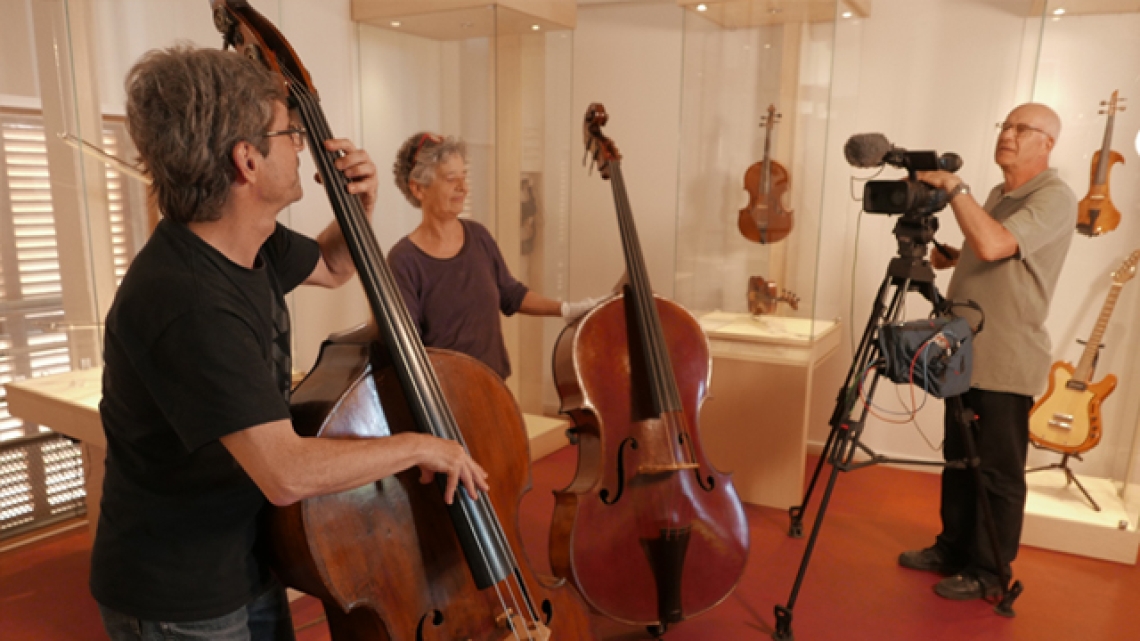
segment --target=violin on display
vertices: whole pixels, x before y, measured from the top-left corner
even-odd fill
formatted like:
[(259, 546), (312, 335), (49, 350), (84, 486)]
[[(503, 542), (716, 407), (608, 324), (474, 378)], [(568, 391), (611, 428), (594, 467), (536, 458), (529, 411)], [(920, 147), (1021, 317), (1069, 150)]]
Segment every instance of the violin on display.
[(783, 302), (787, 304), (794, 310), (798, 310), (799, 298), (794, 292), (779, 289), (776, 283), (768, 281), (760, 276), (752, 276), (749, 280), (747, 299), (748, 303), (749, 313), (754, 316), (775, 313), (778, 303)]
[(739, 211), (738, 228), (744, 237), (754, 242), (765, 244), (777, 242), (784, 239), (792, 230), (794, 224), (793, 211), (785, 207), (783, 202), (790, 189), (790, 177), (787, 169), (770, 157), (772, 132), (780, 117), (774, 105), (770, 105), (766, 116), (762, 118), (761, 125), (765, 130), (765, 143), (763, 160), (752, 165), (747, 169), (744, 178), (744, 189), (749, 193), (749, 203)]
[(1118, 91), (1114, 91), (1109, 100), (1101, 102), (1103, 109), (1098, 112), (1108, 116), (1101, 150), (1094, 152), (1091, 164), (1091, 175), (1089, 192), (1078, 204), (1077, 232), (1089, 236), (1098, 236), (1115, 229), (1120, 221), (1120, 213), (1114, 205), (1109, 194), (1109, 171), (1112, 165), (1118, 162), (1124, 163), (1125, 159), (1120, 153), (1111, 149), (1115, 115), (1119, 111), (1124, 111), (1123, 98), (1118, 98)]
[(580, 600), (565, 583), (539, 579), (524, 557), (518, 525), (518, 506), (530, 483), (528, 440), (518, 407), (502, 380), (480, 361), (458, 353), (424, 347), (358, 198), (348, 193), (346, 177), (335, 168), (337, 154), (326, 151), (323, 143), (333, 137), (309, 75), (282, 34), (244, 0), (212, 0), (215, 23), (228, 46), (265, 65), (286, 85), (290, 108), (300, 115), (325, 189), (365, 290), (375, 325), (326, 340), (314, 369), (294, 390), (291, 402), (294, 429), (305, 438), (370, 439), (413, 430), (460, 442), (488, 472), (490, 488), (475, 500), (458, 490), (451, 505), (444, 504), (441, 479), (430, 485), (420, 484), (416, 468), (351, 490), (315, 497), (272, 511), (270, 539), (274, 570), (284, 583), (321, 599), (334, 641), (445, 640), (500, 641), (593, 639), (588, 614)]
[(570, 580), (594, 611), (627, 624), (646, 626), (654, 635), (663, 634), (667, 627), (714, 607), (732, 592), (743, 573), (749, 550), (748, 526), (741, 503), (729, 475), (714, 469), (705, 456), (696, 431), (699, 408), (708, 390), (711, 363), (708, 341), (697, 320), (680, 305), (653, 295), (615, 145), (600, 132), (608, 117), (602, 104), (591, 104), (584, 118), (584, 135), (588, 155), (612, 186), (628, 278), (620, 294), (599, 305), (562, 331), (554, 350), (554, 376), (563, 410), (576, 424), (569, 430), (578, 452), (577, 474), (567, 488), (555, 492), (556, 502), (550, 534), (550, 560), (555, 574)]

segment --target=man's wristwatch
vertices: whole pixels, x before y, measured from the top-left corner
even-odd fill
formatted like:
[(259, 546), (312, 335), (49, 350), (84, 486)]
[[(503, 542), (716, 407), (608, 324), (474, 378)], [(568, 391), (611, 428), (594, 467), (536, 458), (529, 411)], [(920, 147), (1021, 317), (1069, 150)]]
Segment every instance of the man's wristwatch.
[(960, 182), (955, 188), (948, 193), (947, 203), (951, 202), (954, 198), (961, 194), (970, 194), (970, 189), (968, 185), (964, 182)]

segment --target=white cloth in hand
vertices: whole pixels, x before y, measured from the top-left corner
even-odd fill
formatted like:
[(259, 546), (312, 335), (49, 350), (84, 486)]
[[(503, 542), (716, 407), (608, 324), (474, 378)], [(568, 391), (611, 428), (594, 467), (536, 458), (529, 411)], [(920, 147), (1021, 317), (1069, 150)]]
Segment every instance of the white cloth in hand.
[(606, 297), (589, 297), (578, 301), (563, 301), (561, 304), (561, 316), (567, 324), (572, 323), (589, 311), (608, 298)]

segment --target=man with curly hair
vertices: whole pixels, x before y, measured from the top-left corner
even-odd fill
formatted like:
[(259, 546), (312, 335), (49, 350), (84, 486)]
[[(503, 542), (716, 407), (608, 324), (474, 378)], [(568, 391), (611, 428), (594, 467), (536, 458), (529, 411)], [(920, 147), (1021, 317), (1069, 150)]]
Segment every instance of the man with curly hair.
[[(282, 87), (263, 67), (236, 53), (181, 47), (147, 53), (131, 70), (126, 82), (128, 128), (153, 183), (154, 195), (164, 217), (131, 265), (107, 317), (101, 415), (108, 444), (102, 506), (93, 553), (90, 585), (111, 639), (281, 640), (294, 638), (284, 590), (270, 573), (264, 516), (269, 504), (287, 505), (312, 496), (354, 488), (417, 466), (424, 481), (436, 473), (447, 474), (446, 501), (451, 502), (460, 483), (473, 496), (486, 487), (486, 474), (457, 443), (417, 433), (353, 441), (299, 437), (290, 419), (290, 326), (284, 295), (301, 284), (338, 288), (355, 273), (342, 233), (333, 222), (314, 241), (277, 223), (277, 214), (302, 196), (298, 156), (306, 131), (291, 119)], [(367, 153), (340, 139), (323, 142), (370, 216), (376, 199), (377, 171)]]

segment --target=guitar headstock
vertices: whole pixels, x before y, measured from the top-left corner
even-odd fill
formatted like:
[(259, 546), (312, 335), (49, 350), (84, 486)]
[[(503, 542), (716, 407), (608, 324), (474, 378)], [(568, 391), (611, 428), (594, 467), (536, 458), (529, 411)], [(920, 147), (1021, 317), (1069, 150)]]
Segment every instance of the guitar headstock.
[(314, 97), (318, 95), (308, 72), (289, 43), (275, 26), (249, 5), (248, 0), (211, 0), (214, 24), (223, 37), (223, 49), (231, 48), (245, 56), (264, 65), (286, 85), (304, 89)]
[(1126, 105), (1123, 104), (1126, 99), (1118, 97), (1118, 90), (1114, 90), (1109, 100), (1099, 102), (1102, 108), (1098, 112), (1099, 114), (1104, 115), (1106, 114), (1111, 117), (1116, 113), (1126, 109)]
[(767, 115), (761, 117), (761, 126), (769, 130), (773, 128), (775, 124), (777, 124), (782, 117), (782, 114), (776, 112), (775, 104), (770, 104), (767, 110)]
[(1120, 284), (1126, 283), (1134, 277), (1136, 273), (1138, 264), (1140, 264), (1140, 250), (1134, 250), (1131, 254), (1113, 273), (1112, 276), (1114, 282)]
[(591, 103), (588, 108), (584, 118), (583, 131), (585, 150), (584, 164), (588, 157), (598, 169), (603, 178), (607, 179), (611, 177), (611, 162), (620, 161), (621, 155), (612, 141), (601, 132), (601, 128), (608, 122), (608, 116), (602, 103)]

